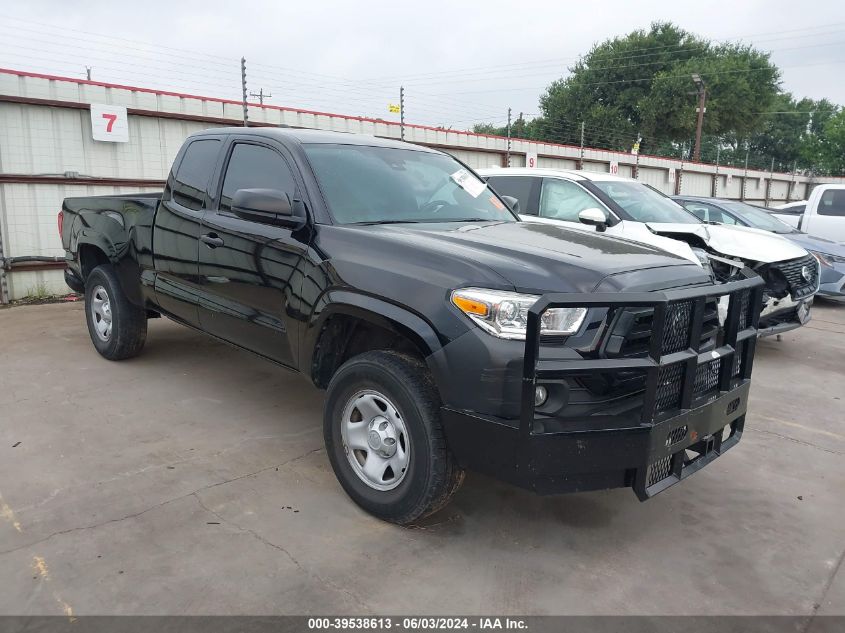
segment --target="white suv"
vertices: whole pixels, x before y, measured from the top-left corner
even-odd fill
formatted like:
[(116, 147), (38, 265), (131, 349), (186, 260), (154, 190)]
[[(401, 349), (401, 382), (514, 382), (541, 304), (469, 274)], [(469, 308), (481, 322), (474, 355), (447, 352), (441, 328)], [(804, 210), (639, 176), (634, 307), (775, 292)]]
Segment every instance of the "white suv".
[(778, 235), (752, 228), (705, 223), (659, 191), (639, 181), (597, 172), (551, 169), (515, 168), (490, 168), (477, 170), (499, 194), (519, 200), (519, 215), (523, 220), (567, 226), (578, 230), (604, 231), (608, 234), (652, 245), (710, 268), (717, 279), (726, 281), (746, 265), (756, 271), (767, 281), (760, 326), (761, 335), (774, 334), (798, 327), (809, 319), (809, 308), (819, 283), (818, 265), (814, 257), (802, 248)]

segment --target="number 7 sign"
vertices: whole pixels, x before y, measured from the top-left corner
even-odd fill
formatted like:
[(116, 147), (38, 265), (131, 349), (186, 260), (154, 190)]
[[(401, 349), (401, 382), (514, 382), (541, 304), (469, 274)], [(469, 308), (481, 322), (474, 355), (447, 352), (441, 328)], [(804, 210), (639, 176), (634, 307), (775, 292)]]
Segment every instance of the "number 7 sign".
[(92, 137), (95, 141), (118, 142), (129, 142), (129, 136), (127, 107), (97, 104), (91, 104), (90, 108), (91, 114)]

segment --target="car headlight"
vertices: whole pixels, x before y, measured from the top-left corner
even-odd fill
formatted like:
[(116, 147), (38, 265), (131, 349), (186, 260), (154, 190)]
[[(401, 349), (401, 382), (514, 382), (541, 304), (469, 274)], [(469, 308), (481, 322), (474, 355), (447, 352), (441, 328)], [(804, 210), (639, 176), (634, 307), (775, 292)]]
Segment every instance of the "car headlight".
[(708, 253), (703, 249), (695, 247), (692, 247), (691, 250), (695, 255), (701, 264), (704, 268), (708, 268), (710, 264), (710, 259)]
[[(540, 296), (503, 291), (474, 288), (463, 288), (452, 291), (451, 300), (453, 304), (483, 329), (497, 337), (507, 339), (524, 340), (526, 336), (528, 313)], [(583, 322), (587, 312), (587, 308), (550, 308), (541, 315), (541, 335), (570, 335), (576, 333)]]
[(833, 255), (816, 251), (808, 251), (814, 256), (822, 267), (832, 267), (834, 263), (845, 263), (845, 257)]

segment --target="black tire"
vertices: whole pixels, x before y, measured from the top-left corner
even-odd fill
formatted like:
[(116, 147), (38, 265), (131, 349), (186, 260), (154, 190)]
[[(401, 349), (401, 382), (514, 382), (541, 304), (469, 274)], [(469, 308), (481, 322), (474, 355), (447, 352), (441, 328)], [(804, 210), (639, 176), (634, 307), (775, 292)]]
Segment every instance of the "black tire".
[[(137, 355), (143, 348), (147, 332), (147, 318), (145, 309), (130, 303), (123, 291), (112, 265), (100, 265), (89, 274), (85, 282), (85, 313), (90, 337), (95, 348), (105, 358), (111, 360), (123, 360)], [(111, 328), (107, 336), (99, 332), (102, 316), (93, 308), (98, 301), (96, 295), (102, 296), (101, 288), (105, 293), (111, 320)]]
[[(363, 509), (383, 520), (404, 525), (414, 522), (444, 507), (462, 484), (464, 475), (447, 446), (439, 415), (440, 399), (430, 373), (423, 362), (410, 356), (390, 351), (371, 351), (350, 359), (336, 372), (329, 384), (324, 412), (324, 437), (327, 453), (336, 476), (347, 494)], [(410, 437), (410, 458), (406, 473), (398, 486), (390, 490), (378, 490), (370, 486), (355, 472), (348, 458), (341, 431), (343, 412), (354, 396), (362, 390), (375, 390), (387, 397), (396, 407)]]

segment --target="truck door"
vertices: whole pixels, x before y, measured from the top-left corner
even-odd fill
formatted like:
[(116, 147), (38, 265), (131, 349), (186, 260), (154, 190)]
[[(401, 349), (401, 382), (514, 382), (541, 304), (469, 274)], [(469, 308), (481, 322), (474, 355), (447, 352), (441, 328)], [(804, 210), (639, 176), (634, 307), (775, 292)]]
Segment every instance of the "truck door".
[(835, 189), (831, 188), (822, 193), (815, 209), (808, 208), (805, 214), (801, 229), (812, 235), (835, 241), (845, 241), (845, 189)]
[(202, 330), (288, 366), (295, 366), (298, 350), (299, 322), (295, 315), (296, 297), (302, 284), (298, 269), (307, 253), (309, 230), (298, 230), (238, 217), (231, 209), (232, 198), (239, 189), (274, 189), (287, 193), (291, 200), (301, 198), (302, 185), (297, 180), (288, 157), (281, 148), (254, 140), (234, 139), (231, 143), (215, 202), (203, 220), (199, 261), (201, 292), (199, 312)]
[(154, 266), (156, 271), (155, 290), (157, 303), (164, 311), (194, 326), (199, 326), (198, 309), (198, 257), (201, 220), (210, 197), (207, 191), (223, 146), (222, 137), (203, 137), (191, 142), (177, 157), (155, 217), (153, 233)]

